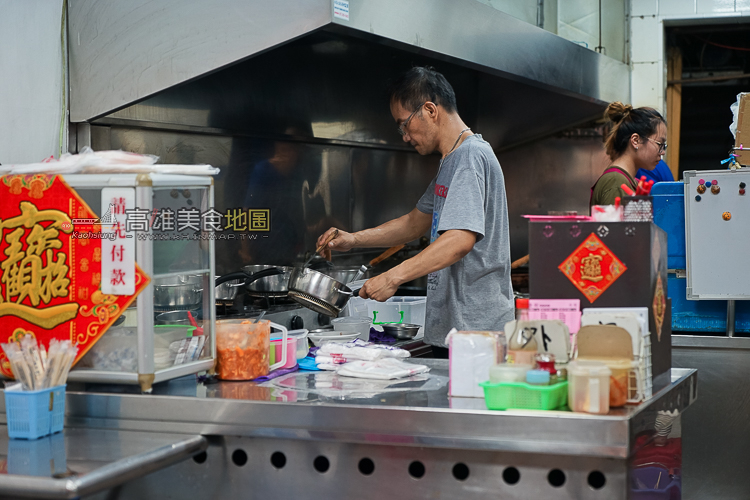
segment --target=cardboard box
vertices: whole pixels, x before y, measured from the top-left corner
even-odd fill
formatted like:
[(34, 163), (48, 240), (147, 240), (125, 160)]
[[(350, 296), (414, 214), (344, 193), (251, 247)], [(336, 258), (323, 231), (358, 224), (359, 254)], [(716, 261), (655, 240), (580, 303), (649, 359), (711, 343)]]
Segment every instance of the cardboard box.
[(666, 233), (651, 222), (554, 222), (534, 221), (529, 223), (530, 274), (530, 299), (580, 299), (581, 308), (616, 307), (646, 307), (649, 311), (649, 328), (652, 352), (653, 384), (654, 392), (670, 383), (669, 371), (671, 367), (671, 304), (667, 297), (667, 246)]
[(735, 152), (738, 154), (737, 162), (744, 166), (750, 166), (750, 93), (741, 93), (738, 114), (737, 128), (735, 138), (735, 148), (739, 147), (743, 144), (744, 150)]

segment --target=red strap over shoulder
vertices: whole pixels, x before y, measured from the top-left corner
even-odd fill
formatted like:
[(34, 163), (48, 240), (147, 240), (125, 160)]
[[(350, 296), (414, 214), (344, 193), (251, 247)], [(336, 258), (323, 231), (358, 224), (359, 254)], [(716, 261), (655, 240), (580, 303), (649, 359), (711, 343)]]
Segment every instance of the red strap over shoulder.
[(632, 184), (631, 179), (623, 170), (618, 167), (610, 167), (605, 170), (597, 180), (597, 181), (591, 188), (590, 198), (589, 205), (590, 207), (593, 200), (593, 192), (598, 181), (605, 175), (612, 172), (619, 172), (622, 176), (626, 178), (627, 182), (633, 189), (635, 191), (636, 186)]

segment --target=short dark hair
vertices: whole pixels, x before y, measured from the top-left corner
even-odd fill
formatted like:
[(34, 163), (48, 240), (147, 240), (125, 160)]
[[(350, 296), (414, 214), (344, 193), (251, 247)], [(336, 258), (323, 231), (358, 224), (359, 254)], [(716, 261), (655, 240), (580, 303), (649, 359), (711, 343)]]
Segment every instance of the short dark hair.
[(605, 146), (607, 154), (613, 161), (626, 151), (631, 135), (636, 134), (643, 138), (647, 138), (656, 133), (658, 126), (663, 122), (666, 126), (666, 121), (659, 112), (652, 108), (646, 107), (636, 108), (616, 101), (609, 104), (604, 115), (611, 128), (605, 136)]
[(400, 103), (407, 111), (413, 111), (425, 101), (430, 101), (445, 108), (449, 112), (457, 112), (455, 93), (452, 87), (441, 73), (437, 72), (433, 67), (414, 67), (399, 77), (390, 85), (389, 90), (390, 99)]

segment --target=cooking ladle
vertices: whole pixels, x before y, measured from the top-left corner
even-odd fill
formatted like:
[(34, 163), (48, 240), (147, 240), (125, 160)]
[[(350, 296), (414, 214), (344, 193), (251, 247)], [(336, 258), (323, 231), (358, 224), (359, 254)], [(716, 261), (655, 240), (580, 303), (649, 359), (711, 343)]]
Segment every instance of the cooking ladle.
[(321, 245), (317, 247), (315, 251), (302, 266), (303, 268), (307, 268), (312, 261), (316, 255), (320, 254), (321, 251), (326, 248), (329, 243), (338, 236), (339, 230), (337, 229), (331, 233)]
[(358, 280), (371, 268), (403, 249), (405, 245), (401, 244), (396, 246), (391, 247), (378, 256), (373, 259), (366, 265), (362, 265), (350, 283)]

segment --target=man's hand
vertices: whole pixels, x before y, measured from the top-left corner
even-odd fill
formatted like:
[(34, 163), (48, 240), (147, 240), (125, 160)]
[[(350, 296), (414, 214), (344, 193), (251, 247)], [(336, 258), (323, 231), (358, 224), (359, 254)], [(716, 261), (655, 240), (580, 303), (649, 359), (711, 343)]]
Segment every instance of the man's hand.
[(395, 294), (400, 284), (399, 280), (393, 277), (391, 272), (387, 272), (370, 279), (364, 284), (359, 293), (360, 298), (368, 298), (382, 302), (384, 302)]
[[(327, 260), (331, 261), (331, 250), (343, 251), (347, 251), (354, 247), (355, 239), (352, 234), (339, 229), (338, 234), (328, 245), (328, 247), (323, 249), (319, 254)], [(332, 227), (319, 237), (316, 243), (316, 247), (322, 245), (325, 241), (337, 228)]]

